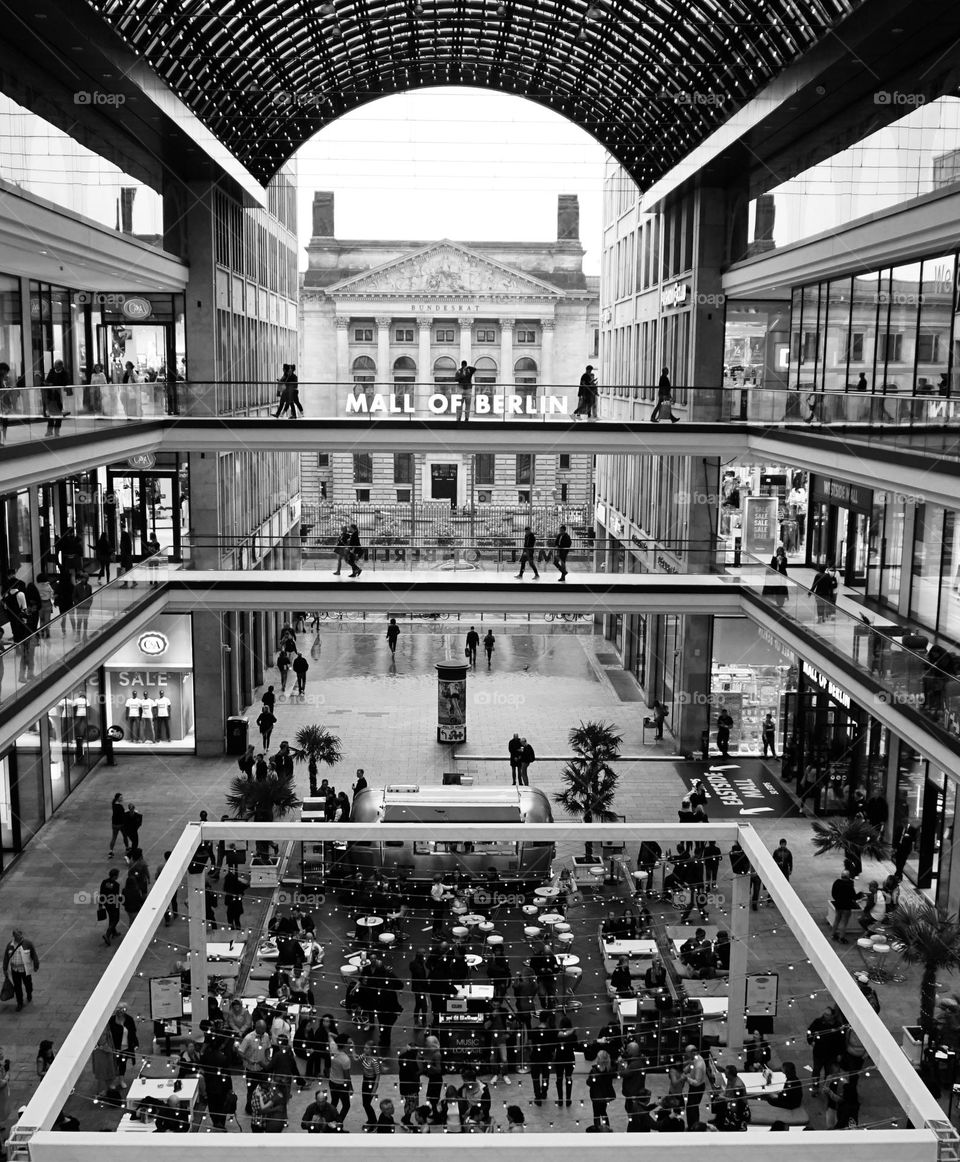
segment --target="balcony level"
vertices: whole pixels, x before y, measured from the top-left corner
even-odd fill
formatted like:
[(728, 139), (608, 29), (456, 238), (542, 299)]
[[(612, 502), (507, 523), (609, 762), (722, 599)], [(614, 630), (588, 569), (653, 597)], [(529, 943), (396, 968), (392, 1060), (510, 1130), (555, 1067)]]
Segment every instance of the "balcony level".
[[(804, 587), (791, 582), (782, 608), (763, 594), (764, 573), (748, 570), (716, 576), (571, 573), (567, 583), (554, 582), (546, 570), (539, 581), (528, 578), (519, 583), (508, 573), (459, 572), (438, 577), (407, 571), (379, 570), (354, 581), (306, 570), (245, 571), (203, 569), (139, 568), (125, 577), (138, 579), (138, 586), (119, 600), (126, 616), (110, 618), (108, 587), (96, 594), (104, 608), (81, 648), (45, 667), (41, 649), (29, 681), (17, 681), (20, 645), (8, 652), (0, 702), (0, 747), (66, 694), (82, 675), (96, 668), (158, 611), (340, 610), (364, 613), (380, 622), (393, 614), (546, 612), (594, 615), (620, 613), (742, 614), (818, 670), (848, 696), (942, 769), (956, 770), (960, 764), (960, 739), (949, 732), (946, 720), (924, 713), (923, 689), (930, 663), (895, 641), (896, 626), (871, 627), (839, 608), (834, 618), (820, 623), (816, 602)], [(944, 700), (952, 705), (960, 696), (948, 693)]]

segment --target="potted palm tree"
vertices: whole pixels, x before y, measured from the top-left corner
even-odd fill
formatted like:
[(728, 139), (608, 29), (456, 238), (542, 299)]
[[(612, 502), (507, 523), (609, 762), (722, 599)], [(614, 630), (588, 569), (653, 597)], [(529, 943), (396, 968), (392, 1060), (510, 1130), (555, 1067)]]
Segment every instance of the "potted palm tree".
[[(287, 815), (300, 804), (292, 774), (279, 774), (273, 768), (263, 780), (250, 780), (243, 776), (235, 776), (225, 799), (235, 818), (246, 821), (261, 822), (272, 822)], [(279, 881), (279, 858), (270, 855), (271, 845), (267, 840), (256, 840), (256, 857), (251, 866), (251, 886), (275, 886)]]
[(919, 1020), (917, 1026), (903, 1026), (903, 1046), (908, 1055), (921, 1056), (924, 1041), (932, 1038), (937, 1041), (938, 1023), (935, 1015), (937, 979), (939, 973), (956, 971), (960, 966), (960, 919), (924, 898), (903, 899), (887, 922), (888, 943), (902, 947), (901, 956), (905, 963), (922, 965)]
[(862, 859), (884, 860), (889, 854), (889, 846), (877, 830), (860, 818), (845, 818), (814, 822), (812, 842), (815, 848), (815, 857), (836, 851), (842, 852), (845, 859), (854, 865), (856, 874), (860, 874)]
[(299, 762), (307, 761), (308, 765), (309, 788), (311, 797), (316, 797), (318, 792), (317, 783), (318, 768), (321, 763), (332, 767), (343, 759), (340, 737), (332, 734), (321, 725), (313, 725), (300, 728), (295, 737), (294, 757)]
[[(622, 738), (616, 731), (616, 726), (598, 722), (582, 723), (569, 731), (568, 742), (575, 755), (561, 770), (561, 779), (566, 785), (564, 790), (554, 795), (554, 801), (569, 814), (587, 823), (616, 821), (619, 816), (611, 809), (620, 775), (609, 764), (619, 757)], [(593, 863), (593, 844), (589, 841), (585, 845), (586, 862)]]

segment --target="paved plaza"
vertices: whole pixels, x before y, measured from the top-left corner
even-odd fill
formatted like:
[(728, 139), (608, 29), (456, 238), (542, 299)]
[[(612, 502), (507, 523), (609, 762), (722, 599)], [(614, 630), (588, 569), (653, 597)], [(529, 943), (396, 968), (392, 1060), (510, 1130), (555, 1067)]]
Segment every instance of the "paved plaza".
[[(620, 682), (615, 690), (601, 664), (611, 648), (603, 639), (573, 632), (532, 633), (500, 620), (493, 623), (498, 645), (489, 672), (482, 656), (468, 683), (468, 739), (458, 758), (436, 743), (436, 662), (462, 660), (465, 624), (404, 632), (394, 661), (381, 634), (339, 622), (300, 635), (299, 648), (312, 659), (305, 697), (280, 696), (272, 749), (303, 725), (322, 724), (342, 738), (344, 761), (330, 773), (331, 783), (348, 791), (360, 766), (374, 786), (396, 781), (438, 785), (445, 770), (471, 771), (480, 787), (510, 783), (505, 744), (515, 729), (528, 738), (540, 757), (530, 769), (531, 781), (551, 795), (558, 790), (569, 728), (592, 718), (615, 724), (624, 738), (616, 810), (632, 822), (676, 821), (676, 809), (691, 780), (705, 772), (705, 764), (685, 761), (672, 753), (672, 742), (644, 742), (644, 704)], [(13, 1061), (13, 1108), (24, 1101), (36, 1083), (35, 1060), (38, 1043), (48, 1037), (58, 1045), (110, 959), (91, 899), (108, 865), (110, 800), (117, 789), (144, 815), (141, 840), (153, 871), (184, 825), (205, 809), (213, 820), (225, 813), (223, 794), (237, 768), (235, 758), (121, 756), (116, 767), (97, 766), (0, 882), (0, 929), (19, 924), (36, 943), (41, 960), (33, 1003), (17, 1014), (12, 1004), (1, 1007), (3, 1052)], [(750, 970), (780, 973), (781, 1006), (774, 1059), (795, 1057), (803, 1076), (810, 1056), (802, 1034), (793, 1046), (782, 1045), (781, 1028), (801, 1031), (829, 1002), (773, 908), (761, 908), (752, 918)], [(749, 817), (771, 848), (784, 836), (795, 855), (794, 885), (811, 912), (821, 919), (839, 860), (812, 857), (809, 820), (800, 817), (792, 796), (777, 781), (776, 763), (733, 757), (737, 778), (776, 790), (764, 813)], [(186, 925), (181, 920), (160, 932), (144, 963), (131, 1003), (147, 1045), (146, 978), (168, 972), (185, 953)], [(908, 970), (904, 984), (881, 986), (882, 1018), (893, 1030), (916, 1019), (920, 976)], [(571, 1113), (533, 1107), (528, 1075), (519, 1075), (510, 1089), (499, 1086), (494, 1103), (520, 1101), (531, 1128), (584, 1115), (577, 1100)], [(876, 1073), (861, 1084), (862, 1124), (888, 1124), (889, 1095)], [(88, 1068), (69, 1109), (92, 1129), (103, 1114), (90, 1105), (94, 1077)], [(267, 898), (249, 893), (244, 920), (250, 926), (262, 922)], [(838, 949), (853, 971), (862, 967), (855, 942)], [(823, 1127), (823, 1103), (813, 1097), (807, 1101), (814, 1127)], [(600, 1023), (585, 1003), (581, 1033), (595, 1032)], [(394, 1045), (409, 1031), (409, 995)], [(359, 1131), (363, 1116), (357, 1100), (347, 1128)], [(296, 768), (300, 793), (307, 793), (306, 767)], [(862, 882), (890, 870), (866, 866)], [(328, 948), (326, 965), (336, 967), (340, 949)], [(667, 910), (666, 923), (678, 923), (677, 910)], [(623, 1121), (619, 1098), (613, 1112)], [(274, 670), (267, 680), (281, 686)], [(722, 920), (722, 902), (712, 921)], [(403, 977), (407, 956), (397, 966)]]

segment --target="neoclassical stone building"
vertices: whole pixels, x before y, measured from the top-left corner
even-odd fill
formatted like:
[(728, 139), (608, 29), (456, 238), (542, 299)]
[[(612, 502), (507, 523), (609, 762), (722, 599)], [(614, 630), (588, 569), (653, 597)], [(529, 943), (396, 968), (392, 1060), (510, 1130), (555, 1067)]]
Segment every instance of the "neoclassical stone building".
[[(371, 403), (375, 395), (426, 416), (429, 398), (455, 394), (454, 374), (462, 359), (477, 367), (475, 392), (493, 397), (506, 393), (521, 397), (526, 412), (560, 397), (572, 413), (584, 365), (597, 360), (599, 279), (584, 276), (577, 197), (562, 195), (558, 198), (557, 239), (550, 242), (421, 242), (409, 240), (339, 240), (334, 235), (333, 193), (315, 194), (308, 268), (301, 279), (299, 377), (306, 414), (348, 414), (348, 401), (366, 395)], [(482, 429), (478, 427), (478, 457), (439, 454), (408, 457), (305, 454), (302, 459), (303, 503), (404, 503), (410, 501), (449, 500), (461, 505), (590, 504), (592, 499), (592, 458), (573, 456), (520, 457), (482, 454)]]

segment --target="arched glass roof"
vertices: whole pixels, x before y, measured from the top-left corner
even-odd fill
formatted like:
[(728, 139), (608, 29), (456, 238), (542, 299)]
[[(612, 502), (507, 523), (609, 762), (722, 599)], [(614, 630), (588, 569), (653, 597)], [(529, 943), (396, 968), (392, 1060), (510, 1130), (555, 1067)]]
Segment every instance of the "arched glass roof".
[(330, 0), (86, 0), (264, 185), (304, 142), (340, 115), (382, 96), (422, 87), (459, 85), (493, 89), (525, 97), (570, 118), (608, 149), (643, 188), (649, 187), (792, 62), (817, 43), (864, 0), (505, 0)]

